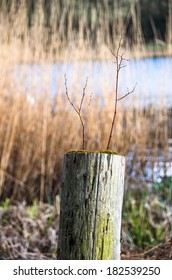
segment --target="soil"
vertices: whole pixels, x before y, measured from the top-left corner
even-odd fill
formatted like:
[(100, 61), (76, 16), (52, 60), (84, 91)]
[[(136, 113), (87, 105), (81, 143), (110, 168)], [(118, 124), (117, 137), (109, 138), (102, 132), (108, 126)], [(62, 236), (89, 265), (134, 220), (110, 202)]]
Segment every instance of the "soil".
[(122, 253), (121, 258), (124, 260), (172, 260), (172, 237), (169, 237), (166, 241), (150, 249), (143, 252), (128, 252)]

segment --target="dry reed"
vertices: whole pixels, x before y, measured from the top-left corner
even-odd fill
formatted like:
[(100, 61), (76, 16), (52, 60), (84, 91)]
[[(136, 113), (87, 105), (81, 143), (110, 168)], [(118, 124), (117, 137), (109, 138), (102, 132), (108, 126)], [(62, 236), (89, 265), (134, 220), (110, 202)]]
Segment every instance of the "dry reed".
[[(81, 149), (82, 135), (78, 118), (74, 113), (67, 101), (64, 94), (58, 94), (55, 99), (45, 97), (45, 94), (39, 94), (33, 104), (29, 102), (25, 92), (19, 92), (20, 89), (11, 84), (6, 77), (5, 84), (0, 78), (0, 158), (1, 182), (0, 180), (1, 199), (8, 197), (12, 200), (26, 200), (30, 202), (36, 197), (43, 201), (50, 199), (59, 191), (63, 156), (69, 149)], [(168, 141), (168, 112), (166, 108), (157, 108), (152, 106), (147, 109), (138, 107), (133, 104), (133, 108), (125, 108), (120, 105), (118, 111), (115, 130), (112, 136), (112, 149), (126, 156), (132, 149), (133, 159), (129, 168), (128, 172), (135, 168), (135, 163), (138, 156), (142, 166), (143, 172), (146, 162), (146, 152), (149, 148), (152, 158), (158, 155), (159, 148), (162, 147), (165, 153)], [(87, 110), (83, 116), (86, 125), (85, 135), (88, 149), (105, 149), (107, 144), (113, 112), (112, 96), (104, 92), (104, 106), (98, 96), (93, 98), (88, 113)], [(76, 103), (81, 101), (78, 92), (75, 96)]]
[[(109, 46), (115, 49), (121, 29), (125, 30), (124, 21), (115, 14), (118, 9), (113, 10), (114, 16), (113, 34), (111, 38), (108, 31), (108, 9), (105, 4), (105, 11), (99, 6), (97, 10), (93, 9), (90, 25), (91, 30), (87, 28), (87, 10), (77, 17), (78, 33), (72, 31), (72, 22), (76, 12), (71, 0), (69, 6), (63, 6), (61, 11), (55, 0), (50, 2), (54, 3), (50, 7), (50, 19), (51, 31), (45, 24), (46, 20), (41, 1), (36, 1), (37, 5), (28, 29), (27, 0), (20, 0), (17, 10), (13, 2), (7, 15), (6, 11), (5, 0), (1, 2), (0, 18), (0, 84), (0, 195), (2, 200), (9, 196), (11, 201), (18, 200), (26, 200), (30, 203), (36, 197), (43, 201), (47, 201), (59, 192), (63, 155), (70, 149), (79, 149), (82, 137), (78, 119), (73, 112), (64, 95), (59, 92), (55, 99), (51, 98), (44, 91), (34, 96), (35, 89), (30, 87), (29, 92), (25, 92), (25, 80), (21, 81), (21, 85), (16, 85), (10, 74), (22, 62), (41, 62), (59, 60), (98, 58), (106, 59), (109, 54)], [(138, 157), (142, 165), (143, 172), (146, 162), (145, 156), (147, 148), (151, 148), (151, 155), (156, 156), (161, 146), (166, 151), (168, 139), (168, 111), (165, 107), (159, 108), (152, 106), (147, 110), (134, 104), (132, 108), (126, 108), (119, 106), (115, 130), (112, 137), (112, 149), (126, 156), (132, 149), (133, 157), (131, 165), (128, 169), (129, 175)], [(93, 99), (88, 113), (84, 114), (84, 120), (87, 125), (85, 133), (88, 149), (105, 149), (107, 144), (113, 112), (112, 96), (105, 89), (103, 94), (104, 106), (98, 96)], [(138, 38), (135, 38), (140, 54), (140, 46), (143, 41), (141, 30), (137, 30)], [(135, 9), (129, 11), (137, 24), (138, 19), (134, 13)], [(75, 98), (77, 103), (81, 99), (76, 92)], [(172, 18), (169, 12), (169, 24)], [(171, 33), (166, 37), (171, 38)], [(68, 24), (65, 24), (66, 16)], [(33, 73), (31, 80), (35, 78)], [(100, 19), (97, 24), (96, 18)], [(48, 78), (44, 77), (49, 84)], [(130, 43), (125, 42), (126, 46)], [(95, 38), (92, 34), (96, 34)]]
[[(103, 5), (97, 4), (97, 8), (85, 4), (83, 5), (81, 0), (79, 7), (75, 1), (63, 1), (51, 0), (46, 6), (43, 0), (29, 1), (24, 0), (18, 1), (10, 1), (2, 0), (0, 4), (0, 43), (1, 53), (5, 55), (7, 47), (9, 51), (7, 55), (9, 59), (15, 62), (23, 61), (27, 62), (34, 61), (46, 61), (77, 59), (108, 59), (109, 51), (109, 47), (114, 50), (118, 43), (121, 32), (124, 33), (127, 31), (129, 21), (133, 22), (131, 33), (132, 37), (132, 41), (126, 38), (125, 43), (125, 47), (127, 50), (127, 56), (131, 56), (140, 57), (154, 55), (171, 55), (171, 0), (169, 0), (169, 11), (167, 17), (166, 39), (163, 43), (163, 47), (158, 45), (153, 49), (148, 51), (145, 42), (141, 25), (141, 18), (139, 1), (133, 1), (125, 14), (120, 4), (115, 2), (113, 8), (109, 7), (106, 0)], [(152, 20), (152, 28), (154, 31), (154, 46), (159, 40), (155, 24)]]

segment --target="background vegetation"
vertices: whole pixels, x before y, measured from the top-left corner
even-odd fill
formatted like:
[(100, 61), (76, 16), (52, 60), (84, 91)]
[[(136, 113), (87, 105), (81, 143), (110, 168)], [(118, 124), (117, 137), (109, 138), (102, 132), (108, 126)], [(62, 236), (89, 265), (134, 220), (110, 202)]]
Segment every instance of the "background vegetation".
[[(20, 65), (24, 65), (36, 63), (39, 65), (43, 63), (76, 60), (97, 59), (101, 60), (112, 59), (109, 49), (115, 50), (122, 30), (125, 35), (121, 51), (125, 51), (127, 57), (144, 57), (158, 55), (172, 55), (172, 0), (129, 0), (116, 1), (112, 0), (94, 0), (90, 1), (70, 0), (0, 0), (0, 196), (2, 216), (0, 227), (1, 227), (1, 241), (9, 230), (8, 223), (13, 220), (12, 214), (15, 208), (16, 213), (20, 212), (19, 222), (21, 226), (29, 214), (29, 223), (24, 223), (26, 231), (19, 230), (18, 238), (24, 237), (24, 248), (33, 248), (36, 241), (40, 250), (47, 250), (38, 242), (43, 238), (39, 236), (33, 241), (29, 234), (31, 223), (36, 227), (35, 216), (37, 212), (42, 211), (41, 220), (44, 219), (44, 211), (49, 211), (35, 201), (47, 202), (51, 204), (55, 204), (55, 196), (59, 193), (63, 156), (69, 149), (77, 149), (81, 147), (81, 133), (80, 124), (65, 96), (64, 92), (58, 91), (57, 95), (52, 97), (49, 92), (42, 91), (36, 96), (34, 87), (26, 91), (25, 82), (26, 71), (20, 85), (11, 78)], [(133, 98), (132, 106), (125, 107), (120, 103), (114, 132), (112, 140), (112, 149), (127, 157), (126, 186), (126, 192), (124, 201), (123, 224), (125, 244), (130, 247), (134, 246), (145, 248), (165, 240), (172, 233), (171, 210), (171, 178), (161, 178), (160, 182), (154, 181), (154, 170), (163, 170), (166, 175), (166, 165), (162, 167), (160, 156), (164, 156), (164, 163), (170, 153), (169, 141), (172, 137), (172, 130), (171, 123), (172, 113), (171, 109), (166, 107), (163, 97), (163, 90), (159, 90), (160, 107), (150, 103), (148, 107), (140, 106), (139, 101)], [(112, 93), (108, 92), (105, 84), (102, 90), (102, 98), (93, 95), (91, 105), (83, 116), (86, 126), (87, 149), (102, 149), (106, 148), (113, 112)], [(79, 85), (82, 72), (74, 74), (77, 86), (71, 92), (73, 100), (79, 105), (83, 85)], [(0, 248), (4, 252), (8, 250), (8, 255), (18, 257), (20, 253), (11, 252), (9, 248), (13, 248), (11, 240), (7, 240), (6, 247)], [(49, 215), (43, 223), (44, 232), (43, 236), (48, 234), (49, 226)], [(51, 234), (48, 242), (53, 243), (52, 251), (54, 255), (56, 236), (51, 238)], [(147, 159), (149, 159), (149, 182), (147, 178)], [(45, 79), (49, 85), (49, 73), (45, 73)], [(27, 210), (24, 204), (20, 205), (25, 200), (27, 204)], [(30, 79), (35, 80), (34, 71)], [(53, 224), (53, 228), (57, 233), (58, 229)], [(55, 208), (51, 208), (53, 217)], [(61, 81), (64, 85), (63, 72)], [(28, 237), (30, 243), (25, 242)]]
[(0, 16), (1, 44), (16, 44), (22, 48), (27, 49), (27, 54), (21, 59), (33, 59), (34, 53), (37, 61), (43, 55), (49, 59), (64, 59), (70, 50), (70, 58), (76, 58), (78, 50), (80, 53), (79, 57), (87, 58), (85, 50), (90, 53), (91, 58), (105, 56), (105, 49), (114, 48), (117, 44), (121, 32), (125, 34), (124, 46), (136, 56), (146, 56), (152, 54), (171, 54), (172, 36), (171, 25), (172, 27), (172, 4), (171, 0), (165, 0), (161, 1), (155, 0), (150, 1), (146, 0), (99, 0), (101, 1), (91, 0), (86, 1), (78, 0), (50, 0), (32, 0), (28, 1), (24, 0), (0, 0)]
[[(80, 0), (41, 0), (20, 1), (14, 0), (1, 0), (0, 7), (7, 16), (10, 15), (12, 8), (14, 13), (17, 13), (23, 3), (26, 5), (27, 19), (28, 27), (31, 27), (39, 5), (41, 6), (44, 19), (44, 26), (52, 30), (52, 23), (51, 18), (53, 11), (58, 12), (59, 18), (56, 14), (56, 25), (57, 31), (61, 21), (62, 14), (64, 18), (64, 28), (67, 30), (70, 23), (73, 31), (79, 32), (79, 27), (81, 18), (84, 14), (86, 22), (85, 32), (92, 31), (92, 35), (94, 38), (96, 34), (95, 32), (102, 20), (101, 16), (105, 17), (108, 22), (108, 31), (112, 39), (114, 32), (113, 28), (114, 24), (118, 24), (120, 20), (126, 23), (126, 29), (131, 29), (134, 24), (134, 19), (132, 14), (134, 11), (136, 18), (140, 17), (141, 25), (146, 42), (154, 39), (155, 34), (154, 32), (156, 27), (156, 32), (162, 40), (165, 40), (165, 36), (167, 28), (168, 18), (170, 15), (170, 8), (171, 1), (167, 0), (160, 1), (156, 0), (149, 1), (147, 0), (93, 0), (84, 1)], [(72, 12), (72, 23), (69, 22), (69, 16)], [(106, 11), (105, 15), (103, 15), (103, 11)], [(128, 34), (132, 39), (132, 34)]]

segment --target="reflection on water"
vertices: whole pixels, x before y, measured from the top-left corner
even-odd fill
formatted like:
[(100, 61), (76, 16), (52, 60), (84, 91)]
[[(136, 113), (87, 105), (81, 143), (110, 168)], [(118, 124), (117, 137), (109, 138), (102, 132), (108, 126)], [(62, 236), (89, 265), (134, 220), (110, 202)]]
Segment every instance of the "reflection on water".
[[(34, 89), (36, 93), (43, 92), (47, 92), (54, 96), (58, 93), (64, 91), (64, 74), (67, 73), (68, 84), (71, 90), (81, 90), (87, 76), (89, 80), (88, 89), (96, 95), (100, 95), (113, 92), (115, 85), (115, 64), (110, 61), (88, 61), (86, 62), (73, 62), (49, 64), (20, 65), (17, 70), (17, 76), (15, 79), (16, 83), (24, 84), (27, 92)], [(126, 92), (127, 88), (132, 89), (137, 82), (137, 86), (134, 94), (125, 100), (125, 104), (132, 104), (133, 99), (139, 101), (143, 104), (152, 103), (161, 104), (162, 100), (168, 104), (172, 105), (172, 81), (171, 77), (172, 71), (172, 58), (146, 58), (148, 59), (132, 60), (126, 63), (126, 67), (120, 70), (119, 90), (122, 96)], [(22, 83), (24, 79), (26, 83)]]
[[(29, 94), (35, 90), (35, 93), (44, 92), (54, 96), (59, 93), (64, 91), (64, 75), (66, 72), (69, 91), (77, 93), (81, 92), (86, 79), (88, 76), (88, 91), (101, 96), (106, 93), (111, 93), (114, 91), (115, 83), (115, 64), (110, 61), (89, 61), (85, 62), (73, 62), (49, 64), (19, 65), (15, 74), (15, 82), (24, 85), (24, 89), (28, 95), (28, 100), (30, 103), (34, 103), (34, 97)], [(126, 67), (121, 70), (119, 84), (119, 91), (122, 96), (126, 92), (127, 88), (132, 89), (137, 82), (137, 86), (133, 94), (122, 103), (126, 106), (132, 105), (133, 103), (138, 101), (138, 105), (146, 105), (152, 103), (158, 105), (172, 106), (172, 81), (171, 77), (172, 71), (172, 58), (147, 58), (149, 59), (132, 60), (127, 63)], [(145, 180), (148, 182), (159, 181), (165, 176), (172, 176), (172, 144), (169, 143), (169, 157), (168, 159), (161, 155), (151, 161), (151, 157), (146, 152), (146, 159), (144, 168), (142, 168), (141, 163), (138, 157), (138, 163), (135, 170), (132, 169), (131, 177), (139, 178), (140, 181)], [(128, 166), (132, 166), (132, 152), (128, 154)]]

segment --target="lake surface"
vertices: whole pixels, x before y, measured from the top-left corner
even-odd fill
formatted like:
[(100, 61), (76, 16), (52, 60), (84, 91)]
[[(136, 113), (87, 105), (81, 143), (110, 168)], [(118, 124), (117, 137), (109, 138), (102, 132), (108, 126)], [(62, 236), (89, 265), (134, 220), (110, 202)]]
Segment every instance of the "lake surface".
[[(88, 61), (84, 62), (80, 61), (81, 62), (74, 62), (50, 64), (42, 64), (22, 65), (18, 66), (15, 75), (15, 82), (25, 86), (25, 90), (29, 94), (30, 91), (38, 93), (41, 92), (46, 92), (53, 96), (54, 96), (60, 92), (64, 92), (64, 74), (67, 75), (68, 88), (70, 92), (75, 92), (82, 93), (86, 78), (88, 77), (88, 85), (87, 90), (93, 92), (93, 94), (102, 96), (106, 93), (113, 93), (115, 86), (115, 69), (116, 65), (111, 61)], [(135, 92), (123, 101), (124, 104), (131, 105), (133, 100), (137, 100), (139, 104), (146, 105), (152, 103), (156, 103), (156, 105), (161, 105), (163, 101), (166, 106), (172, 106), (172, 58), (146, 58), (148, 59), (131, 60), (126, 62), (126, 68), (121, 69), (119, 83), (119, 94), (123, 95), (127, 92), (127, 88), (131, 91), (137, 82)]]
[[(93, 98), (97, 95), (102, 96), (108, 93), (113, 94), (115, 87), (115, 69), (116, 65), (111, 61), (89, 61), (81, 62), (75, 62), (48, 64), (19, 65), (13, 74), (14, 83), (20, 86), (25, 91), (28, 96), (28, 101), (34, 104), (34, 97), (33, 93), (37, 94), (41, 93), (45, 93), (52, 97), (60, 93), (64, 93), (65, 87), (64, 75), (66, 74), (69, 94), (81, 94), (87, 77), (88, 77), (88, 84), (87, 91), (94, 93)], [(172, 58), (146, 58), (148, 59), (131, 60), (126, 63), (126, 67), (121, 69), (119, 83), (119, 96), (123, 95), (127, 92), (127, 88), (131, 91), (137, 82), (135, 91), (128, 97), (122, 101), (123, 106), (132, 106), (133, 102), (138, 102), (138, 105), (144, 106), (152, 103), (157, 106), (161, 105), (172, 107)], [(172, 146), (170, 143), (169, 148), (169, 158), (167, 160), (162, 156), (156, 158), (153, 170), (151, 165), (151, 161), (148, 154), (146, 160), (146, 164), (144, 172), (139, 166), (140, 162), (138, 158), (138, 169), (140, 170), (136, 177), (139, 177), (140, 181), (144, 180), (148, 181), (161, 181), (163, 176), (172, 176)], [(128, 157), (129, 166), (132, 159), (132, 150)], [(131, 177), (135, 177), (135, 174), (131, 174)]]

